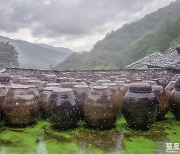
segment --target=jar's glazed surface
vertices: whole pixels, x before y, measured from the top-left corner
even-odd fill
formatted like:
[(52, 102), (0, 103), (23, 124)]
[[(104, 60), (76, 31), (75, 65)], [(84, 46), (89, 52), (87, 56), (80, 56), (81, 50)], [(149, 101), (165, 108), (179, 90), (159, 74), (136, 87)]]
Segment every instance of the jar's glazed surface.
[(117, 116), (117, 110), (115, 106), (114, 105), (115, 103), (114, 98), (111, 91), (110, 90), (107, 86), (95, 86), (90, 92), (90, 93), (88, 97), (85, 102), (84, 107), (85, 119), (88, 124), (89, 125), (93, 127), (100, 128), (108, 128), (113, 126), (116, 120)]
[(34, 93), (30, 88), (29, 86), (21, 85), (14, 85), (12, 86), (11, 86), (2, 104), (3, 117), (7, 124), (15, 126), (22, 126), (33, 123), (34, 122), (37, 120), (39, 112), (39, 106), (37, 98)]
[(58, 88), (54, 89), (49, 98), (50, 104), (50, 114), (49, 118), (53, 126), (58, 128), (62, 128), (62, 129), (71, 127), (72, 126), (76, 125), (79, 115), (79, 102), (74, 93), (72, 89), (68, 88)]
[(131, 85), (130, 83), (128, 90), (125, 95), (124, 101), (122, 109), (122, 112), (126, 120), (126, 121), (130, 127), (130, 128), (135, 129), (140, 129), (145, 130), (149, 129), (156, 120), (157, 115), (157, 111), (158, 107), (157, 108), (158, 102), (155, 96), (152, 91), (152, 87), (149, 84), (145, 83), (132, 83)]
[(175, 87), (173, 91), (171, 93), (169, 98), (170, 108), (174, 115), (176, 119), (176, 120), (180, 121), (180, 78), (179, 76), (176, 80)]

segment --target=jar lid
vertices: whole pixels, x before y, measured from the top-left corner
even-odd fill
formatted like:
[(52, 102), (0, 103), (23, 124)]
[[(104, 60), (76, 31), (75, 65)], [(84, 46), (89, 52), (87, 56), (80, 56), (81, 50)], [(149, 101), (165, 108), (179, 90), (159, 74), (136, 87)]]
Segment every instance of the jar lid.
[(152, 92), (152, 88), (151, 85), (150, 85), (146, 83), (138, 82), (140, 83), (136, 82), (138, 83), (133, 83), (129, 85), (129, 87), (128, 91), (135, 93), (151, 93)]
[(74, 88), (90, 88), (86, 85), (74, 85)]
[(178, 77), (177, 77), (175, 85), (175, 90), (180, 91), (180, 76)]
[(101, 84), (104, 86), (113, 87), (118, 85), (115, 83), (105, 83)]
[(106, 86), (94, 86), (93, 89), (97, 90), (101, 90), (108, 89), (108, 87)]
[(147, 83), (151, 85), (157, 85), (155, 81), (149, 80), (144, 80), (141, 82), (146, 83)]
[(163, 90), (163, 87), (159, 85), (152, 85), (152, 88), (154, 92), (158, 92)]

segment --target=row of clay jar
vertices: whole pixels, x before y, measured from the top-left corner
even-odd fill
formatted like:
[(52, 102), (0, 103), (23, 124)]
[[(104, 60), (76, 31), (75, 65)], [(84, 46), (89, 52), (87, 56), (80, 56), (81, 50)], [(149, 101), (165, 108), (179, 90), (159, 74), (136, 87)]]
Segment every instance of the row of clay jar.
[[(11, 125), (19, 125), (21, 126), (30, 124), (37, 120), (39, 109), (44, 117), (49, 118), (53, 125), (56, 126), (65, 128), (76, 124), (78, 119), (85, 119), (86, 122), (93, 127), (104, 128), (112, 127), (116, 120), (117, 116), (121, 114), (121, 110), (129, 126), (133, 128), (149, 128), (157, 118), (162, 119), (169, 109), (169, 102), (164, 89), (153, 81), (146, 81), (127, 84), (126, 83), (125, 79), (117, 79), (114, 84), (109, 80), (98, 80), (91, 89), (84, 83), (73, 86), (73, 89), (67, 88), (67, 78), (61, 78), (60, 83), (65, 83), (62, 85), (66, 85), (66, 88), (62, 88), (58, 83), (49, 83), (46, 88), (38, 87), (39, 83), (43, 83), (36, 80), (32, 80), (28, 81), (29, 85), (20, 85), (19, 83), (23, 84), (27, 83), (25, 78), (21, 78), (16, 81), (18, 84), (11, 85), (6, 95), (2, 96), (1, 99), (0, 110), (5, 121)], [(174, 90), (172, 92), (172, 97), (174, 91), (178, 91), (178, 79), (177, 79)], [(1, 94), (3, 95), (3, 90), (4, 86), (1, 86)], [(175, 112), (177, 105), (174, 111), (173, 107), (172, 110), (178, 120)], [(38, 90), (41, 92), (39, 96)], [(3, 101), (3, 96), (7, 96), (5, 97)]]

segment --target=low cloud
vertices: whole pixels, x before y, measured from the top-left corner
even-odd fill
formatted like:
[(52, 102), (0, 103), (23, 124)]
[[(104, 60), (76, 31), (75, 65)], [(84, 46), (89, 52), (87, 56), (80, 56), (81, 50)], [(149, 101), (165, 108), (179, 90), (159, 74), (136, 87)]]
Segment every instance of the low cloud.
[[(86, 41), (88, 36), (92, 39), (94, 34), (100, 38), (108, 32), (121, 26), (125, 23), (133, 21), (142, 17), (146, 14), (150, 12), (154, 11), (163, 6), (171, 2), (172, 0), (111, 0), (100, 0), (96, 1), (90, 0), (66, 0), (68, 1), (60, 0), (1, 0), (0, 13), (0, 28), (3, 33), (18, 33), (22, 29), (28, 29), (33, 37), (37, 39), (49, 38), (53, 42), (59, 43), (54, 39), (60, 40), (59, 44), (63, 46), (63, 37), (67, 44), (67, 40), (78, 41), (79, 47), (75, 47), (79, 50), (82, 50), (79, 40), (83, 40), (84, 37)], [(83, 41), (82, 48), (84, 48), (86, 43)], [(98, 41), (96, 36), (92, 42)], [(87, 44), (88, 50), (90, 48)], [(75, 45), (75, 42), (71, 43)], [(150, 7), (147, 6), (154, 6)]]

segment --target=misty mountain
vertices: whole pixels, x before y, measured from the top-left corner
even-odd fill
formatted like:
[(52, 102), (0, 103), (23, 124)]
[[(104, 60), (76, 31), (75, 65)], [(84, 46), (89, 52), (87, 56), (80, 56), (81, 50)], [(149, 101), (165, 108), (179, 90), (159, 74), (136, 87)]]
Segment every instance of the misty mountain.
[(111, 69), (122, 68), (129, 64), (134, 62), (152, 53), (156, 52), (165, 53), (168, 48), (172, 47), (176, 44), (180, 43), (180, 25), (179, 27), (180, 21), (180, 0), (175, 1), (177, 2), (173, 2), (169, 5), (156, 11), (157, 12), (152, 13), (137, 21), (127, 24), (115, 31), (113, 31), (107, 34), (104, 39), (99, 41), (94, 45), (93, 49), (89, 52), (77, 55), (76, 53), (72, 54), (61, 63), (54, 68), (57, 69)]
[(20, 67), (25, 68), (44, 69), (50, 69), (50, 65), (52, 66), (56, 66), (58, 63), (62, 61), (70, 55), (73, 51), (69, 49), (65, 48), (55, 47), (43, 44), (39, 44), (31, 43), (26, 41), (18, 40), (11, 39), (6, 37), (0, 36), (0, 41), (4, 41), (8, 42), (14, 46), (18, 53), (18, 59), (20, 66)]

